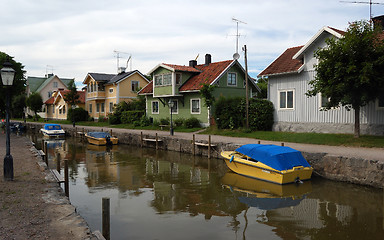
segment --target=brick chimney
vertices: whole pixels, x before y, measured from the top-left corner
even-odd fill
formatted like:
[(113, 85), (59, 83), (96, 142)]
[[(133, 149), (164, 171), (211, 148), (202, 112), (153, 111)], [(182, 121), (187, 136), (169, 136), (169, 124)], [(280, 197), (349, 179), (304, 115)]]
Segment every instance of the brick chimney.
[(206, 54), (205, 57), (205, 65), (209, 65), (211, 62), (211, 55), (210, 54)]
[(195, 67), (197, 65), (197, 61), (195, 60), (190, 60), (189, 63), (190, 68), (191, 67)]

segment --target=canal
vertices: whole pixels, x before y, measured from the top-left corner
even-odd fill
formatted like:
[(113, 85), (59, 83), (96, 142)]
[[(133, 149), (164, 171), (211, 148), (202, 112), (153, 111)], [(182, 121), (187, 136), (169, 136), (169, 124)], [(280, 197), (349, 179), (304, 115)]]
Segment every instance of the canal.
[[(58, 154), (60, 158), (69, 160), (70, 189), (69, 199), (79, 214), (85, 219), (93, 231), (102, 229), (102, 197), (110, 197), (111, 239), (250, 239), (384, 239), (384, 207), (383, 190), (316, 178), (298, 185), (294, 184), (281, 186), (247, 178), (228, 172), (222, 160), (163, 151), (147, 148), (140, 148), (127, 145), (118, 145), (111, 148), (93, 146), (72, 137), (65, 140), (51, 140), (47, 141), (49, 168), (55, 168)], [(30, 135), (31, 140), (35, 142), (39, 150), (42, 140), (39, 135)]]

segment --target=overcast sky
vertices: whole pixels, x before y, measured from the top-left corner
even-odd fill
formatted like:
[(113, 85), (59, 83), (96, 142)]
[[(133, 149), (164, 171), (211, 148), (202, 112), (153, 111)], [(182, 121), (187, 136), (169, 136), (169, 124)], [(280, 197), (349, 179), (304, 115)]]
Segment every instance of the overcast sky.
[[(236, 23), (233, 17), (245, 23), (239, 23), (239, 45), (240, 63), (245, 67), (242, 46), (247, 45), (248, 53), (248, 67), (251, 76), (255, 77), (287, 48), (304, 44), (324, 26), (329, 26), (345, 30), (350, 22), (369, 18), (369, 4), (345, 3), (337, 0), (172, 0), (27, 0), (0, 0), (0, 50), (14, 57), (16, 61), (23, 63), (28, 76), (42, 76), (52, 72), (62, 78), (75, 78), (77, 87), (82, 87), (82, 82), (88, 72), (117, 73), (117, 55), (114, 51), (120, 51), (120, 66), (126, 66), (129, 55), (133, 56), (128, 68), (137, 69), (145, 74), (160, 63), (187, 65), (189, 61), (198, 57), (198, 64), (203, 63), (205, 53), (211, 53), (213, 62), (231, 59), (236, 50)], [(384, 15), (384, 5), (372, 5), (372, 16)]]

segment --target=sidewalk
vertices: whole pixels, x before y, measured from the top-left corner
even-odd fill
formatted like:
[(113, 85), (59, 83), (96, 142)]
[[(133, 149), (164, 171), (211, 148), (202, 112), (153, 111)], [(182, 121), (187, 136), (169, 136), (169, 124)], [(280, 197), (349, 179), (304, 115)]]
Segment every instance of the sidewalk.
[[(75, 211), (75, 209), (64, 195), (56, 182), (47, 175), (48, 172), (41, 169), (37, 163), (39, 160), (30, 141), (24, 136), (18, 136), (11, 133), (11, 153), (14, 163), (14, 181), (3, 181), (3, 159), (0, 160), (0, 166), (1, 170), (0, 179), (0, 239), (18, 239), (22, 240), (27, 239), (74, 239), (91, 239), (90, 231), (86, 223)], [(3, 131), (0, 134), (0, 157), (5, 156), (5, 135)]]
[[(284, 145), (295, 149), (303, 152), (314, 153), (324, 153), (333, 156), (348, 157), (352, 157), (378, 161), (384, 163), (384, 148), (367, 148), (353, 147), (337, 146), (317, 145), (311, 144), (289, 143), (285, 142)], [(222, 142), (225, 143), (231, 143), (241, 145), (253, 143), (258, 143), (258, 139), (229, 137), (225, 136), (211, 135), (211, 139), (212, 143)], [(169, 131), (151, 130), (138, 130), (130, 129), (108, 128), (103, 127), (103, 131), (108, 131), (112, 130), (113, 132), (122, 133), (134, 133), (139, 135), (141, 132), (155, 136), (156, 132), (158, 136), (167, 137), (171, 137)], [(174, 138), (184, 139), (188, 140), (192, 140), (192, 135), (195, 133), (174, 132)], [(196, 141), (208, 140), (208, 135), (202, 134), (195, 134)], [(262, 144), (271, 144), (280, 145), (281, 142), (268, 141), (264, 140), (260, 140)], [(90, 129), (101, 129), (101, 127), (78, 126), (79, 132), (83, 127), (85, 130)], [(63, 124), (66, 128), (72, 128), (72, 126)], [(230, 150), (235, 150), (233, 149), (227, 149)]]

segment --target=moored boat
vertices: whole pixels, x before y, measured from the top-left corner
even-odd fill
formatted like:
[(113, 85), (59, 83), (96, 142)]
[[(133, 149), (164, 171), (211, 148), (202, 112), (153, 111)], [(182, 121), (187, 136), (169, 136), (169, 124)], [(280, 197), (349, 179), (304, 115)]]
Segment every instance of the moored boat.
[(61, 127), (59, 124), (45, 124), (40, 130), (44, 136), (53, 137), (63, 137), (65, 136), (65, 132)]
[(300, 151), (287, 147), (272, 145), (251, 144), (247, 144), (238, 148), (234, 151), (222, 151), (220, 156), (224, 157), (226, 165), (234, 172), (245, 176), (254, 178), (278, 184), (286, 184), (310, 179), (312, 174), (313, 169), (306, 160), (305, 160)]
[(88, 141), (88, 143), (96, 145), (114, 145), (118, 143), (118, 138), (112, 136), (108, 133), (104, 132), (89, 132), (85, 134), (85, 135)]

